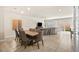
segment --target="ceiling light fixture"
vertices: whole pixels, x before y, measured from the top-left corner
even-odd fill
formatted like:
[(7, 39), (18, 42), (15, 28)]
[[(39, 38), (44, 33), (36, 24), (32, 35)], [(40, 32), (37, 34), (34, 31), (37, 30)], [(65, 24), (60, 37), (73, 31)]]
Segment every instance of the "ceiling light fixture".
[(13, 8), (13, 11), (16, 11), (16, 8)]
[(19, 12), (22, 14), (24, 14), (24, 11)]
[(27, 9), (29, 12), (31, 8), (27, 8)]
[(57, 10), (60, 12), (63, 10), (61, 9)]

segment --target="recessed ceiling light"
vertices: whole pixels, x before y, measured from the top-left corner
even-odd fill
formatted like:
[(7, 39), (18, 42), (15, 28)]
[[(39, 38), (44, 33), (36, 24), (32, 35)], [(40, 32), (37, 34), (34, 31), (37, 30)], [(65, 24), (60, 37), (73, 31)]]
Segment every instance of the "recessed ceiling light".
[(57, 10), (60, 12), (63, 10), (61, 9)]
[(27, 8), (27, 9), (29, 12), (31, 8)]
[(24, 14), (24, 11), (19, 12), (22, 14)]
[(15, 10), (17, 9), (15, 8), (14, 8)]
[(16, 11), (16, 8), (13, 8), (13, 11)]

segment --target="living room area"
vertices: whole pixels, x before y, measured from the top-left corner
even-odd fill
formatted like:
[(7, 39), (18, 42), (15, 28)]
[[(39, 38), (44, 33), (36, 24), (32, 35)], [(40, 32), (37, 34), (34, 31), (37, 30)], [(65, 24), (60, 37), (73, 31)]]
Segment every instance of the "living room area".
[[(73, 14), (73, 6), (0, 6), (0, 28), (1, 26), (0, 31), (0, 52), (72, 52), (74, 47), (74, 38), (73, 31), (74, 33)], [(19, 36), (17, 35), (18, 31), (20, 35)], [(26, 37), (28, 38), (27, 42), (26, 42)], [(28, 42), (30, 42), (30, 45), (29, 43)], [(27, 43), (28, 43), (29, 44), (25, 44)]]

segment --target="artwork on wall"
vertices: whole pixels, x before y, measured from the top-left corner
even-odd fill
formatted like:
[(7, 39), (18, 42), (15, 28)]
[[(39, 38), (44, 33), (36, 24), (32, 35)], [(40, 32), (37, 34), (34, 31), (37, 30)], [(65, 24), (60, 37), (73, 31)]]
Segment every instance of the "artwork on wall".
[(70, 29), (70, 24), (66, 23), (64, 26), (64, 30), (67, 31), (71, 30)]
[(13, 30), (19, 27), (20, 26), (22, 26), (22, 20), (14, 19), (12, 22), (12, 28)]

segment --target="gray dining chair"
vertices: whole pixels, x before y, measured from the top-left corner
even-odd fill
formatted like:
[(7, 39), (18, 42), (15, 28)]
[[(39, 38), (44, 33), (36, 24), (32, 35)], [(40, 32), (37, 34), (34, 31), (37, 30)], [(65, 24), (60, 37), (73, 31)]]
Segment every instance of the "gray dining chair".
[(27, 37), (24, 31), (20, 31), (20, 35), (21, 43), (21, 47), (23, 45), (25, 48), (30, 45), (31, 45), (32, 41), (32, 40)]
[(39, 34), (37, 36), (36, 40), (35, 40), (37, 44), (39, 50), (40, 46), (39, 48), (39, 42), (41, 41), (43, 46), (44, 46), (43, 37), (43, 33), (41, 29), (36, 29), (36, 30)]
[(16, 28), (15, 31), (15, 37), (16, 35), (15, 40), (17, 41), (19, 38), (19, 34)]

